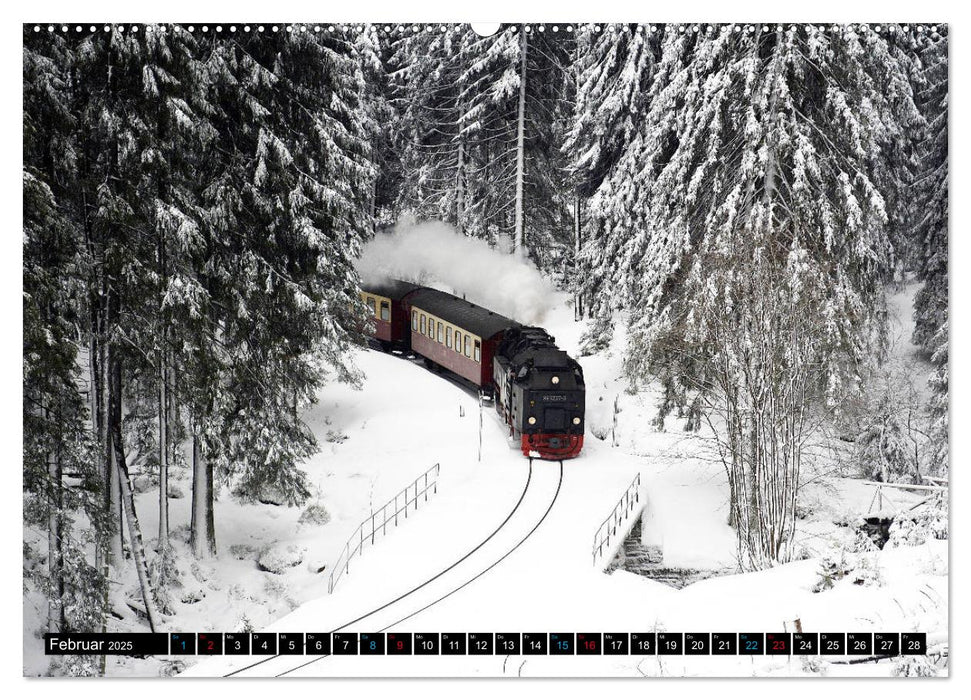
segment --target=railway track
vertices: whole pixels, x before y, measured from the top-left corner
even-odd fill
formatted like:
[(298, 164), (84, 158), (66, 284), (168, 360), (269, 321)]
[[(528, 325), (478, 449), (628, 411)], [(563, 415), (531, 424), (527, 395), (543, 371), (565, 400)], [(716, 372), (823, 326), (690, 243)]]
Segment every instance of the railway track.
[[(383, 632), (426, 611), (474, 583), (519, 549), (537, 530), (551, 511), (559, 494), (563, 479), (563, 462), (559, 461), (557, 470), (535, 470), (530, 458), (526, 482), (516, 503), (504, 520), (486, 537), (461, 557), (423, 582), (390, 601), (335, 628), (331, 632), (340, 632), (366, 621), (367, 628), (360, 631)], [(281, 677), (303, 669), (328, 657), (322, 655), (293, 666), (293, 657), (276, 655), (252, 663), (228, 673), (223, 677), (232, 677), (244, 674), (261, 677), (274, 676)]]

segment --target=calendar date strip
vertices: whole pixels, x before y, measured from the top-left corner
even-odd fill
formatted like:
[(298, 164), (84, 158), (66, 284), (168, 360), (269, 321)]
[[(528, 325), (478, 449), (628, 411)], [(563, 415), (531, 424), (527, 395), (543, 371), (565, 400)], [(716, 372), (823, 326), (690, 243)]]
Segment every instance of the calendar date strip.
[(762, 655), (893, 657), (927, 654), (927, 634), (914, 632), (764, 633), (596, 632), (578, 633), (552, 632), (354, 633), (350, 632), (316, 633), (255, 632), (251, 633), (49, 633), (44, 635), (45, 653), (49, 655), (197, 656), (228, 655), (250, 656), (323, 654), (384, 656), (415, 655), (680, 655), (689, 656)]

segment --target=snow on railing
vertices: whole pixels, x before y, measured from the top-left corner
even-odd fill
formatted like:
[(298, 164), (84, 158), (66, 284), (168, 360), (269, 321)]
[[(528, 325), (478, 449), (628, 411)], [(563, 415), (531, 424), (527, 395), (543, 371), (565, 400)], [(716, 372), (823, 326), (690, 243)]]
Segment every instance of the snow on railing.
[(616, 538), (619, 530), (621, 538), (627, 535), (627, 528), (624, 527), (632, 512), (640, 510), (636, 507), (640, 500), (641, 476), (639, 472), (634, 478), (607, 518), (602, 522), (593, 539), (592, 556), (594, 566), (598, 559), (602, 557), (605, 550), (610, 553), (611, 538)]
[(378, 533), (384, 535), (389, 525), (393, 527), (398, 525), (399, 519), (408, 519), (409, 509), (417, 511), (421, 499), (427, 502), (429, 493), (436, 494), (440, 465), (436, 463), (382, 506), (373, 510), (357, 527), (347, 541), (329, 575), (328, 593), (332, 593), (342, 575), (349, 572), (349, 562), (355, 555), (359, 555), (367, 543), (374, 545)]

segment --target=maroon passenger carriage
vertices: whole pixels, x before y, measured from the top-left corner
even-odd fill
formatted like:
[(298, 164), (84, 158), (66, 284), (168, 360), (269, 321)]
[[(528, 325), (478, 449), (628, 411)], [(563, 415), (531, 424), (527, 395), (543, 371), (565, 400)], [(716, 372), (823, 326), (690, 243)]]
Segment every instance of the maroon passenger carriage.
[(364, 285), (367, 291), (361, 291), (361, 298), (369, 309), (375, 326), (374, 337), (386, 351), (396, 344), (400, 344), (406, 333), (408, 312), (402, 307), (406, 294), (422, 288), (417, 285), (397, 280), (387, 280)]
[(434, 289), (422, 288), (407, 295), (404, 305), (410, 314), (410, 346), (413, 352), (471, 382), (490, 395), (492, 394), (492, 361), (496, 346), (507, 329), (520, 326), (516, 322), (449, 294)]
[(521, 445), (523, 455), (548, 459), (570, 458), (578, 455), (583, 445), (585, 391), (582, 371), (578, 363), (556, 347), (555, 342), (543, 329), (527, 327), (482, 307), (444, 292), (396, 280), (365, 284), (361, 296), (373, 316), (376, 339), (385, 350), (394, 347), (410, 350), (423, 358), (428, 366), (442, 368), (471, 383), (487, 396), (494, 396), (497, 411)]

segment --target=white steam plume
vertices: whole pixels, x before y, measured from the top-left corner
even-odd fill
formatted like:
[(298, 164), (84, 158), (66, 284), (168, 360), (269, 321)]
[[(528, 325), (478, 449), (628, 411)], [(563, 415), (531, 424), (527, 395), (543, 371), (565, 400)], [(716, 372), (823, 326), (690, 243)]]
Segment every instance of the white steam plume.
[(525, 324), (540, 324), (554, 300), (555, 289), (527, 259), (493, 249), (484, 241), (459, 235), (451, 226), (439, 221), (429, 221), (417, 224), (399, 223), (392, 233), (379, 234), (366, 245), (356, 266), (365, 282), (391, 278), (404, 280), (454, 293), (486, 308)]

